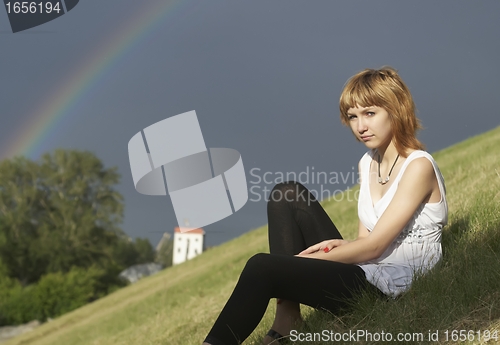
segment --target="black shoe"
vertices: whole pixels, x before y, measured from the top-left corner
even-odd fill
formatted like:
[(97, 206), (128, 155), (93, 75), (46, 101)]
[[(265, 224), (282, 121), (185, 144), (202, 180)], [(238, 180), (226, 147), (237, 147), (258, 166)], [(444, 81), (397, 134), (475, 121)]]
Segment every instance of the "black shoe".
[(278, 340), (282, 338), (284, 338), (284, 336), (277, 332), (272, 329), (270, 329), (267, 334), (267, 336), (268, 336), (276, 340)]

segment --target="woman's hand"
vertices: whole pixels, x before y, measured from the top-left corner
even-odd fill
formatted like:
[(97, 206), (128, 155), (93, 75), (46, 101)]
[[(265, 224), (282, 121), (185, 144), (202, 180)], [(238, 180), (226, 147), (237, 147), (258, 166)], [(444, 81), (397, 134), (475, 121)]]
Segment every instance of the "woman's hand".
[(338, 239), (334, 239), (330, 240), (326, 240), (317, 244), (313, 245), (299, 253), (297, 256), (306, 256), (309, 254), (317, 253), (323, 251), (321, 252), (327, 253), (334, 248), (335, 248), (350, 242), (349, 241)]

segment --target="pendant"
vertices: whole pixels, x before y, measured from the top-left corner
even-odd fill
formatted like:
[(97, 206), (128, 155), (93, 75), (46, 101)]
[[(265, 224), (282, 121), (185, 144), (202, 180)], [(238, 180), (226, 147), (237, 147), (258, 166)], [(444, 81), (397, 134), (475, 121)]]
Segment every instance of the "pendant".
[(390, 177), (388, 176), (384, 179), (386, 180), (382, 180), (382, 179), (380, 176), (378, 179), (378, 183), (382, 184), (383, 185), (387, 183), (388, 181), (389, 183)]
[(398, 154), (390, 170), (388, 176), (384, 179), (386, 180), (382, 180), (380, 172), (380, 154), (378, 157), (378, 183), (383, 185), (390, 181), (390, 176), (397, 161), (399, 157), (399, 154)]

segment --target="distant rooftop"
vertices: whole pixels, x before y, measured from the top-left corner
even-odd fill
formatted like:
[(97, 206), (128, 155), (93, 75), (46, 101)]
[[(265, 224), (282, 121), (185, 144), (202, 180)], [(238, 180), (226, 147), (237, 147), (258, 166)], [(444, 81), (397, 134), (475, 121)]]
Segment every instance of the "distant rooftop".
[[(199, 234), (205, 234), (205, 231), (201, 228), (197, 228), (192, 230), (184, 231), (184, 233)], [(182, 232), (180, 227), (175, 227), (174, 232), (175, 233), (180, 233)]]

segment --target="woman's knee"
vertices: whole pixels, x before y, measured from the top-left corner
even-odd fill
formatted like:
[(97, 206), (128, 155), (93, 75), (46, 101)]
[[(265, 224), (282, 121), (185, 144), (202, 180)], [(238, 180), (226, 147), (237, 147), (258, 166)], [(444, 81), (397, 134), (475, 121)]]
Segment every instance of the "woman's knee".
[(266, 276), (268, 271), (274, 267), (272, 255), (267, 253), (259, 253), (252, 256), (247, 262), (243, 270), (242, 274), (245, 278), (252, 279), (260, 279), (264, 276)]
[(285, 182), (282, 182), (275, 185), (270, 194), (269, 202), (290, 202), (307, 201), (312, 199), (310, 198), (314, 198), (307, 188), (300, 183), (295, 181), (289, 181)]
[(264, 253), (257, 253), (247, 260), (247, 262), (244, 269), (247, 270), (258, 270), (265, 266), (267, 261), (270, 254)]

